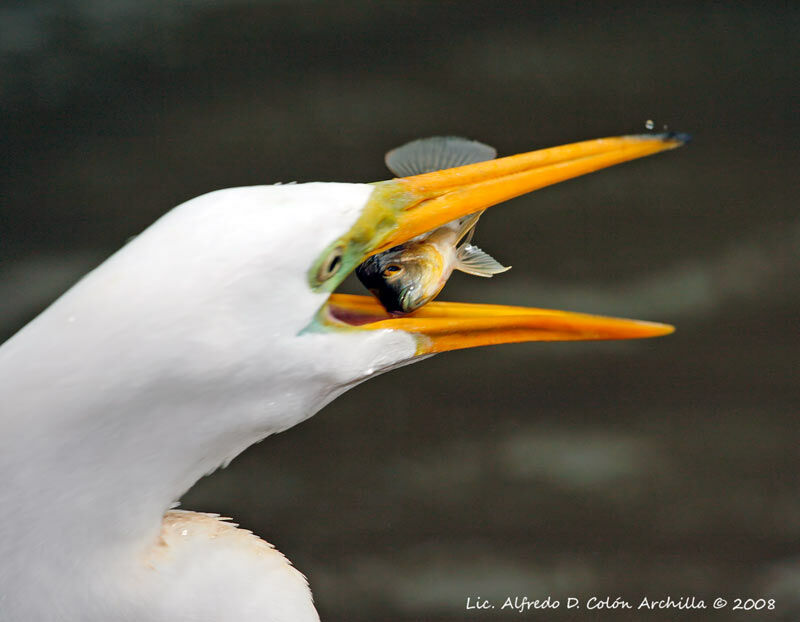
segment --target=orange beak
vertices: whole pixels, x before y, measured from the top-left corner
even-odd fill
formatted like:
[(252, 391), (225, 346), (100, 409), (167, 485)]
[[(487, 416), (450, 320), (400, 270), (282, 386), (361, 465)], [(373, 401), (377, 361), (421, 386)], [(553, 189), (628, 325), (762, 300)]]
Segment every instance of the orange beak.
[[(689, 138), (683, 135), (661, 134), (596, 139), (380, 183), (349, 236), (363, 242), (362, 259), (390, 248), (453, 220), (534, 190), (610, 166), (681, 146)], [(527, 341), (592, 340), (654, 337), (671, 333), (674, 329), (668, 325), (559, 311), (496, 305), (432, 302), (408, 316), (392, 317), (372, 297), (332, 294), (323, 310), (322, 320), (326, 325), (337, 327), (349, 326), (364, 330), (394, 329), (412, 333), (417, 339), (418, 355), (483, 345)]]
[(417, 341), (417, 355), (429, 354), (478, 346), (529, 341), (618, 340), (662, 336), (675, 331), (672, 326), (656, 323), (589, 315), (563, 311), (499, 305), (458, 303), (433, 301), (408, 316), (395, 317), (387, 313), (373, 297), (332, 293), (325, 309), (325, 323), (329, 325), (345, 325), (367, 330), (391, 329), (404, 331), (414, 335)]
[(383, 182), (391, 185), (391, 193), (402, 191), (402, 205), (393, 228), (368, 254), (376, 254), (453, 220), (538, 189), (614, 165), (682, 146), (688, 139), (687, 135), (669, 134), (624, 136), (597, 139), (554, 147), (459, 167)]

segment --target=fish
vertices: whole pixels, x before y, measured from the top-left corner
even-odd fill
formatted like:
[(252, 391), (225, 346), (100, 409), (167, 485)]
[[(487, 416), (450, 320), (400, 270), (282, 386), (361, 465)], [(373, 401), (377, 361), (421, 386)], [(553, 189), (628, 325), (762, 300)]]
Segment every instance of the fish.
[[(356, 275), (361, 282), (379, 301), (391, 315), (406, 315), (425, 305), (438, 295), (455, 270), (482, 277), (490, 277), (510, 269), (473, 244), (472, 239), (482, 211), (455, 220), (394, 247), (370, 257), (356, 268)], [(494, 148), (479, 142), (457, 137), (432, 137), (413, 141), (387, 153), (385, 159), (387, 166), (395, 175), (405, 177), (493, 159), (497, 156)]]

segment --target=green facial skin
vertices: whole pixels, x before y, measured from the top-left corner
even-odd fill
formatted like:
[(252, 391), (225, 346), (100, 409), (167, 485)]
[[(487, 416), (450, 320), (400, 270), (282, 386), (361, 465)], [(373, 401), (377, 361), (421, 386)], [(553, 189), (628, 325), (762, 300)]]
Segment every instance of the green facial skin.
[(356, 222), (347, 233), (331, 243), (312, 265), (307, 274), (310, 287), (315, 292), (331, 292), (362, 262), (396, 229), (399, 215), (422, 199), (408, 190), (400, 179), (374, 183), (375, 188)]

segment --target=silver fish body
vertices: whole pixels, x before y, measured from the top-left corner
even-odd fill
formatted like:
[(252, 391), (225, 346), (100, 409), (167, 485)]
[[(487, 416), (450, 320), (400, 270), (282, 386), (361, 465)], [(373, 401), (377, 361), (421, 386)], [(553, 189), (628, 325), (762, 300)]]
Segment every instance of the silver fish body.
[(419, 308), (434, 298), (441, 290), (449, 278), (456, 264), (456, 245), (458, 232), (452, 227), (445, 225), (430, 233), (373, 256), (369, 258), (356, 269), (356, 275), (365, 286), (381, 303), (388, 312), (395, 314), (407, 314)]
[[(508, 269), (470, 243), (475, 226), (482, 212), (458, 219), (367, 259), (356, 270), (356, 275), (362, 283), (381, 303), (388, 312), (398, 315), (411, 313), (437, 296), (455, 269), (479, 276), (489, 277)], [(387, 153), (386, 164), (395, 174), (407, 176), (493, 159), (497, 154), (493, 148), (477, 142), (455, 137), (432, 137), (411, 142)]]
[(469, 242), (480, 214), (454, 221), (401, 245), (370, 257), (356, 269), (356, 275), (367, 288), (381, 303), (388, 312), (398, 315), (411, 313), (436, 297), (442, 289), (455, 269), (478, 276), (489, 277), (509, 269)]

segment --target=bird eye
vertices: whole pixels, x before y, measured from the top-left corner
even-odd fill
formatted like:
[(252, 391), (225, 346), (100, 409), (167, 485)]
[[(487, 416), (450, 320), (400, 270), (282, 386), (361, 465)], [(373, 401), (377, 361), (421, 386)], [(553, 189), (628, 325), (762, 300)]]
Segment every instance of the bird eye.
[(391, 264), (385, 268), (383, 274), (387, 277), (396, 275), (403, 271), (403, 267), (395, 264)]
[(317, 276), (319, 281), (322, 282), (326, 281), (340, 270), (344, 253), (344, 250), (342, 246), (336, 246), (330, 253), (321, 264)]

